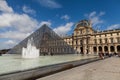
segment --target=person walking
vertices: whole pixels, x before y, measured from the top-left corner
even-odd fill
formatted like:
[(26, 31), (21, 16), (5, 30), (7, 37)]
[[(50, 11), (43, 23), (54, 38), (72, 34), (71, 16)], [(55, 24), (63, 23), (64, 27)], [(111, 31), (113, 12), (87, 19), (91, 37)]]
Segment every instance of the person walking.
[(104, 53), (103, 52), (99, 52), (99, 55), (100, 59), (104, 59)]

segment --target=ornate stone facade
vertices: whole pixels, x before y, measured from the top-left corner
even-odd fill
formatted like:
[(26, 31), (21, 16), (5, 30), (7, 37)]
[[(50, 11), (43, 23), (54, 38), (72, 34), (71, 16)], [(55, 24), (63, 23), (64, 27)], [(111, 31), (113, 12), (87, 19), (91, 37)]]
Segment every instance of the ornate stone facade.
[(73, 32), (72, 36), (66, 37), (64, 37), (64, 41), (68, 42), (66, 43), (73, 47), (76, 52), (76, 53), (89, 54), (96, 54), (100, 52), (107, 53), (115, 53), (113, 52), (119, 53), (120, 51), (120, 29), (112, 30), (101, 31), (100, 33), (100, 31), (98, 32), (93, 29), (91, 25), (91, 22), (87, 20), (83, 20), (79, 22), (75, 25), (74, 34)]

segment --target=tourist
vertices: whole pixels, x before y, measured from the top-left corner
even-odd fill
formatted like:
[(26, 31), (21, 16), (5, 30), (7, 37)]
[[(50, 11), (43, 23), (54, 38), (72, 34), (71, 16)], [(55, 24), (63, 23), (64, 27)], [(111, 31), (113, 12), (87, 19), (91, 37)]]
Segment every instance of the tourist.
[(120, 57), (120, 52), (118, 52), (118, 57)]
[(102, 59), (104, 59), (104, 53), (100, 52), (99, 53), (99, 57)]
[(108, 51), (105, 55), (109, 57), (109, 53)]
[(114, 52), (114, 55), (117, 56), (117, 54), (118, 53)]

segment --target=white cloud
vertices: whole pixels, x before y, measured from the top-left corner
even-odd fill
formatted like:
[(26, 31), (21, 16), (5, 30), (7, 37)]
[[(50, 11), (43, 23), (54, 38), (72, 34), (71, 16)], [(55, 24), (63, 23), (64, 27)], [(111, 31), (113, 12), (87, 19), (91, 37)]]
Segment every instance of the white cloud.
[(39, 25), (40, 27), (45, 24), (50, 27), (51, 26), (51, 22), (49, 21), (41, 21)]
[(6, 44), (6, 42), (0, 42), (1, 46), (0, 45), (0, 50), (4, 49), (8, 49), (13, 47), (15, 45), (10, 44)]
[(94, 11), (89, 14), (85, 14), (85, 16), (86, 16), (91, 20), (92, 24), (93, 27), (98, 26), (100, 24), (104, 23), (104, 20), (101, 19), (101, 16), (105, 15), (105, 12), (101, 12), (97, 14), (97, 13), (98, 12)]
[(87, 16), (90, 18), (96, 15), (96, 12), (94, 11), (92, 12)]
[(3, 13), (5, 14), (0, 15), (0, 19), (1, 23), (0, 21), (0, 27), (10, 27), (16, 29), (18, 31), (24, 32), (28, 32), (32, 31), (35, 27), (37, 27), (38, 22), (34, 19), (25, 14), (21, 14), (9, 13)]
[(8, 5), (6, 1), (4, 0), (0, 0), (0, 11), (5, 12), (11, 12), (9, 13), (13, 12), (13, 9), (9, 6)]
[(29, 35), (31, 34), (29, 33), (25, 33), (17, 31), (8, 31), (0, 34), (0, 38), (12, 39), (17, 40), (21, 40), (28, 36)]
[(23, 8), (22, 8), (25, 13), (31, 14), (35, 14), (37, 12), (35, 10), (31, 9), (31, 8), (24, 5)]
[(61, 15), (61, 19), (68, 20), (71, 18), (67, 15), (63, 15), (62, 17)]
[(19, 42), (20, 41), (29, 35), (35, 30), (39, 27), (39, 22), (35, 19), (26, 14), (19, 14), (14, 12), (12, 8), (13, 7), (8, 6), (6, 0), (2, 0), (1, 2), (0, 0), (0, 10), (2, 13), (0, 15), (0, 29), (4, 29), (5, 31), (0, 32), (0, 38), (3, 39), (8, 40), (7, 42), (5, 41), (1, 41), (0, 43), (4, 44), (0, 46), (0, 49), (8, 48), (15, 45), (15, 43)]
[(101, 16), (105, 15), (105, 12), (101, 12), (100, 11), (99, 16)]
[(57, 34), (61, 35), (65, 35), (71, 30), (74, 23), (72, 22), (68, 23), (65, 24), (67, 25), (58, 26), (58, 27), (53, 29)]
[(5, 49), (11, 48), (18, 43), (15, 42), (17, 41), (12, 40), (8, 40), (3, 43), (0, 42), (2, 44), (2, 48), (0, 46), (0, 49)]
[(12, 45), (10, 44), (15, 45), (16, 43), (16, 42), (12, 40), (9, 40), (4, 43), (10, 45), (8, 44)]
[(61, 8), (62, 6), (54, 0), (38, 0), (38, 1), (40, 4), (41, 5), (44, 7), (53, 8)]
[(107, 30), (118, 29), (120, 29), (120, 24), (116, 24), (112, 25), (108, 27), (107, 26)]
[[(24, 13), (25, 14), (21, 14), (15, 13), (11, 7), (7, 5), (6, 1), (4, 0), (2, 4), (3, 5), (4, 2), (4, 6), (2, 6), (2, 8), (0, 4), (0, 11), (2, 12), (0, 15), (0, 29), (4, 29), (4, 31), (0, 31), (0, 37), (1, 39), (5, 39), (5, 40), (7, 39), (8, 41), (0, 41), (0, 42), (2, 45), (1, 44), (0, 49), (9, 48), (14, 46), (14, 45), (22, 40), (28, 36), (38, 28), (42, 25), (44, 24), (48, 24), (46, 25), (51, 26), (51, 22), (49, 21), (43, 21), (39, 22), (35, 19)], [(28, 11), (29, 13), (33, 11), (30, 8), (24, 7), (24, 12), (25, 10), (27, 14)]]

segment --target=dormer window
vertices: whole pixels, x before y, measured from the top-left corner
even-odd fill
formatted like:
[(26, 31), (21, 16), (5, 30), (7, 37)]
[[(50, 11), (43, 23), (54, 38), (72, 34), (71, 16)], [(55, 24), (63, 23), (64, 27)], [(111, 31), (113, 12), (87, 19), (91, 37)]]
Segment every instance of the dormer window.
[(82, 22), (81, 21), (80, 26), (84, 26), (84, 23)]
[(83, 20), (79, 22), (76, 27), (81, 27), (79, 26), (84, 27), (89, 27), (91, 25), (89, 21), (87, 20)]
[(80, 24), (80, 26), (89, 26), (89, 23), (86, 21), (82, 21), (78, 24)]

